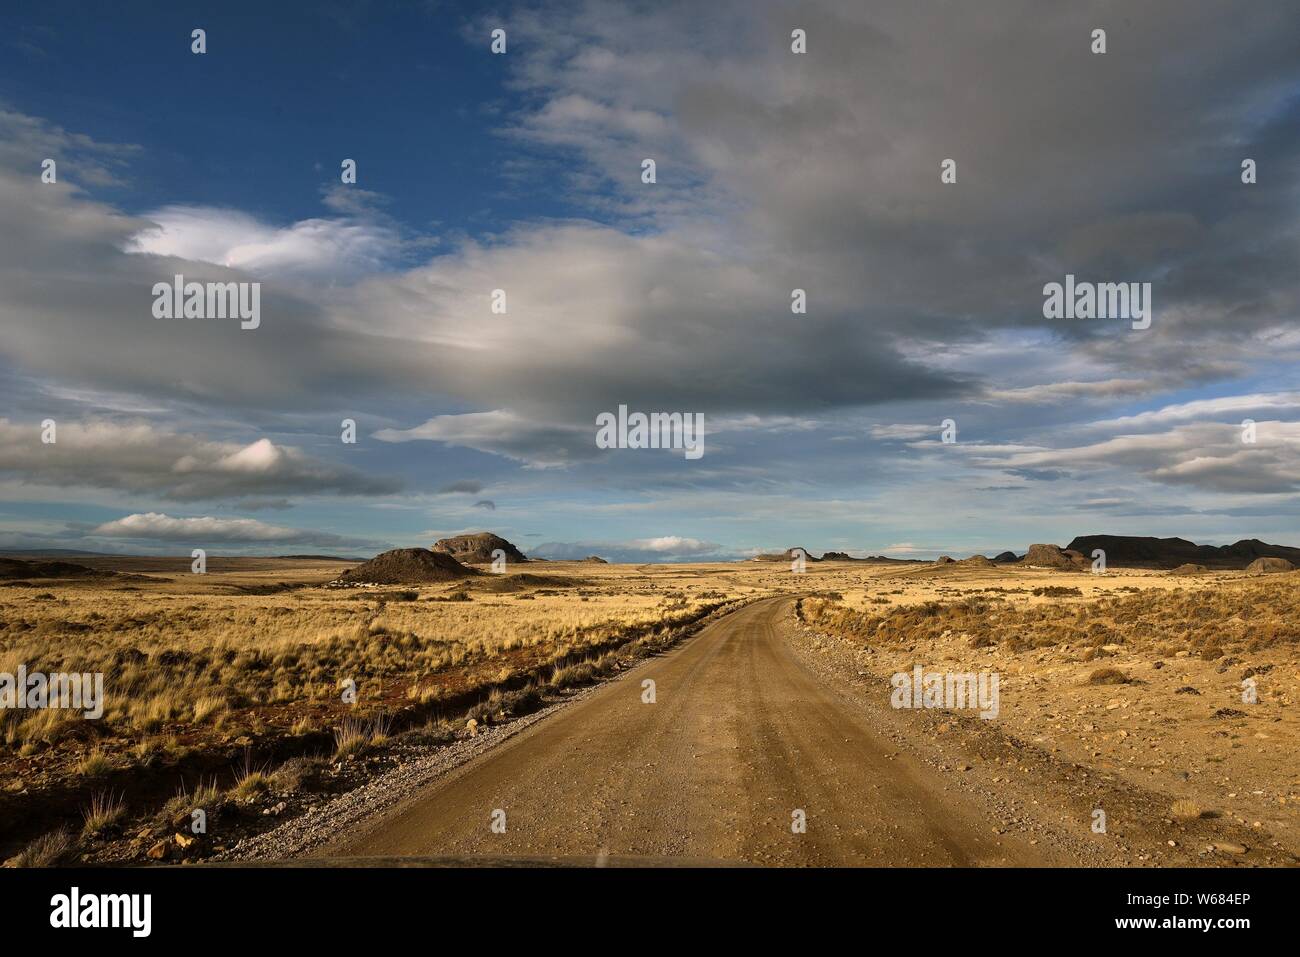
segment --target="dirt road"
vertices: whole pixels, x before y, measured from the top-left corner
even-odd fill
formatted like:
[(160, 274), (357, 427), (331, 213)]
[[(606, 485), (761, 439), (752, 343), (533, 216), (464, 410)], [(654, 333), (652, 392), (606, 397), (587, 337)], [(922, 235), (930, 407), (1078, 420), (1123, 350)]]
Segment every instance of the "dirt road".
[[(712, 624), (681, 646), (599, 689), (446, 776), (366, 829), (350, 833), (323, 850), (323, 855), (380, 858), (411, 856), (604, 858), (665, 858), (777, 865), (1061, 865), (1053, 849), (994, 832), (974, 796), (945, 788), (938, 776), (875, 733), (868, 715), (856, 711), (802, 665), (779, 633), (790, 622), (790, 598), (759, 601)], [(796, 810), (806, 814), (806, 832), (792, 831)], [(496, 810), (504, 811), (505, 833), (492, 830)], [(643, 702), (645, 680), (654, 681), (654, 703)]]

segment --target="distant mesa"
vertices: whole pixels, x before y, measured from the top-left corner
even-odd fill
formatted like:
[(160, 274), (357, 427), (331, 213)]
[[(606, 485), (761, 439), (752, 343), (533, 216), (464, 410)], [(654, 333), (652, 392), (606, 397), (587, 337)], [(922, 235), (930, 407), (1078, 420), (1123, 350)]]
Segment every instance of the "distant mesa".
[(786, 549), (784, 552), (778, 554), (768, 553), (754, 556), (752, 560), (757, 561), (769, 561), (773, 562), (784, 561), (793, 561), (798, 553), (802, 553), (806, 561), (815, 562), (823, 560), (816, 557), (806, 549), (797, 546)]
[(450, 555), (422, 548), (404, 548), (387, 551), (345, 572), (332, 585), (383, 584), (416, 584), (456, 580), (480, 574), (477, 570), (467, 567)]
[(1260, 557), (1251, 562), (1246, 568), (1247, 574), (1256, 575), (1289, 572), (1294, 570), (1296, 566), (1286, 559), (1275, 557)]
[(497, 550), (503, 552), (508, 563), (529, 561), (519, 549), (507, 540), (492, 533), (482, 532), (441, 539), (431, 547), (434, 552), (450, 555), (458, 561), (465, 564), (488, 564), (494, 560), (493, 552)]
[(580, 561), (587, 563), (591, 563), (608, 564), (607, 560), (595, 555), (591, 555)]
[(1010, 563), (1020, 561), (1020, 556), (1017, 556), (1013, 551), (1005, 551), (995, 556), (993, 560), (994, 563)]
[(1068, 547), (1087, 555), (1099, 548), (1105, 551), (1108, 565), (1174, 569), (1183, 564), (1201, 564), (1210, 569), (1243, 569), (1258, 558), (1283, 558), (1293, 565), (1300, 565), (1300, 548), (1268, 544), (1257, 539), (1241, 540), (1229, 546), (1198, 545), (1185, 539), (1105, 535), (1075, 537)]
[(835, 551), (824, 552), (821, 557), (820, 561), (858, 561), (847, 553)]
[(961, 561), (960, 564), (979, 567), (990, 567), (994, 566), (995, 562), (984, 555), (980, 554), (975, 554)]
[(947, 555), (941, 555), (938, 559), (936, 563), (941, 565), (956, 564), (956, 560)]
[(1169, 573), (1172, 575), (1198, 575), (1207, 573), (1208, 569), (1204, 564), (1186, 563), (1175, 568)]
[(1075, 569), (1090, 567), (1090, 563), (1084, 554), (1073, 548), (1063, 549), (1053, 544), (1032, 544), (1021, 562), (1025, 566), (1064, 569)]

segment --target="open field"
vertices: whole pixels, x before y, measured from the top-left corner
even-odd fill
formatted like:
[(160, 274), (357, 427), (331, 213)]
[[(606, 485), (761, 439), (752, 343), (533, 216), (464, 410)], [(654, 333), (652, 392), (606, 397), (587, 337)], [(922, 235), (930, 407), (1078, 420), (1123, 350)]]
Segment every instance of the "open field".
[[(0, 854), (10, 857), (40, 835), (67, 831), (43, 856), (108, 861), (204, 857), (448, 744), (566, 698), (576, 688), (619, 673), (685, 636), (696, 623), (749, 599), (790, 594), (806, 648), (833, 674), (887, 703), (889, 674), (914, 667), (997, 672), (1002, 677), (1000, 715), (988, 723), (966, 714), (899, 713), (915, 734), (976, 755), (953, 763), (978, 766), (981, 744), (991, 733), (1020, 740), (1052, 760), (1155, 794), (1179, 817), (1247, 828), (1279, 859), (1296, 851), (1300, 782), (1294, 703), (1300, 694), (1300, 573), (1249, 578), (1237, 571), (1178, 577), (1165, 572), (1114, 569), (1106, 576), (1009, 566), (810, 562), (801, 576), (783, 562), (640, 566), (550, 562), (511, 566), (509, 572), (432, 585), (324, 588), (348, 564), (298, 559), (214, 559), (203, 577), (189, 574), (189, 559), (83, 560), (132, 577), (8, 584), (0, 590), (0, 672), (104, 672), (104, 718), (91, 722), (68, 710), (9, 711), (0, 716)], [(211, 813), (210, 837), (177, 839), (195, 806)], [(1240, 834), (1210, 860), (1258, 853)], [(1258, 702), (1242, 703), (1242, 680), (1257, 684)]]

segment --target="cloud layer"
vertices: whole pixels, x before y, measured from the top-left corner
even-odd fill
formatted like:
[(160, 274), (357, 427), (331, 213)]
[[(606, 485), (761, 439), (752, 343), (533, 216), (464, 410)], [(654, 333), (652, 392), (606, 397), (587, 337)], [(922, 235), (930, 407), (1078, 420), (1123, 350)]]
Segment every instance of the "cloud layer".
[[(554, 4), (506, 9), (513, 51), (498, 61), (507, 97), (478, 105), (500, 141), (502, 188), (553, 196), (566, 215), (524, 218), (497, 232), (398, 221), (403, 203), (338, 185), (323, 191), (320, 215), (292, 217), (179, 196), (133, 208), (111, 201), (143, 147), (105, 142), (6, 105), (0, 115), (0, 381), (12, 410), (0, 424), (0, 477), (19, 485), (120, 492), (160, 532), (164, 502), (298, 503), (313, 497), (430, 494), (431, 510), (495, 509), (495, 518), (583, 501), (623, 507), (690, 495), (690, 520), (626, 508), (613, 531), (544, 529), (552, 548), (699, 557), (797, 535), (784, 516), (806, 514), (834, 536), (833, 510), (850, 501), (873, 545), (937, 537), (894, 527), (895, 519), (951, 525), (962, 516), (928, 517), (917, 500), (974, 502), (1009, 521), (1048, 520), (1141, 490), (1151, 522), (1176, 509), (1222, 514), (1267, 506), (1276, 520), (1297, 511), (1297, 402), (1289, 374), (1300, 355), (1297, 203), (1300, 199), (1300, 28), (1291, 10), (1150, 2), (1113, 12), (1019, 0), (961, 5), (827, 3), (811, 5), (726, 0), (702, 13), (696, 4)], [(618, 408), (706, 415), (706, 459), (601, 453), (593, 442), (595, 416)], [(1070, 274), (1096, 281), (1152, 282), (1155, 320), (1145, 333), (1114, 323), (1043, 319), (1042, 286)], [(262, 282), (262, 326), (152, 318), (151, 286), (179, 272), (188, 279)], [(343, 416), (358, 418), (368, 458), (346, 458), (335, 430)], [(44, 406), (59, 409), (58, 445), (38, 443)], [(60, 182), (40, 183), (39, 162), (58, 155)], [(1089, 51), (1099, 17), (1109, 31), (1106, 55)], [(1240, 418), (1258, 419), (1258, 443), (1240, 442)], [(305, 436), (302, 448), (264, 434), (278, 426)], [(790, 53), (790, 29), (807, 30), (808, 53)], [(958, 444), (939, 443), (943, 419), (958, 421)], [(1240, 182), (1245, 157), (1258, 162), (1258, 184)], [(644, 158), (656, 159), (657, 183), (641, 182)], [(943, 160), (956, 160), (957, 183), (940, 181)], [(806, 293), (807, 313), (791, 312), (792, 291)]]

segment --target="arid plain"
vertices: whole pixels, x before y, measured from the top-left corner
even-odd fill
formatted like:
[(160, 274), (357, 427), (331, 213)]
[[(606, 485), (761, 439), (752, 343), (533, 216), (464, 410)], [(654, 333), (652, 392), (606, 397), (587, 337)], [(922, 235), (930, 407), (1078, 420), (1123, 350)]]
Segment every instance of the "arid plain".
[[(11, 579), (0, 590), (0, 671), (103, 672), (106, 709), (98, 721), (62, 710), (4, 711), (0, 747), (0, 856), (19, 866), (69, 862), (183, 862), (289, 856), (272, 835), (329, 821), (329, 808), (391, 776), (432, 765), (420, 787), (480, 761), (517, 726), (536, 736), (585, 696), (622, 682), (631, 701), (657, 660), (707, 652), (710, 642), (742, 645), (758, 633), (724, 624), (743, 607), (772, 597), (758, 626), (783, 665), (750, 693), (782, 702), (782, 721), (801, 726), (799, 687), (808, 697), (807, 728), (851, 724), (871, 740), (873, 760), (898, 763), (930, 793), (951, 795), (970, 833), (984, 833), (1007, 863), (1289, 865), (1300, 850), (1300, 734), (1293, 705), (1300, 697), (1300, 571), (1256, 576), (1237, 570), (1188, 573), (1112, 567), (1105, 574), (988, 562), (808, 561), (799, 574), (786, 559), (709, 564), (617, 565), (596, 561), (510, 563), (503, 571), (422, 583), (329, 585), (356, 563), (322, 558), (210, 559), (206, 575), (191, 574), (189, 558), (70, 558), (99, 576)], [(915, 668), (998, 674), (1001, 706), (992, 721), (971, 710), (891, 708), (891, 676)], [(925, 853), (891, 862), (884, 837), (851, 859), (861, 863), (930, 863)], [(819, 863), (737, 847), (726, 863)], [(694, 860), (712, 856), (687, 842), (664, 853)], [(821, 820), (849, 840), (861, 822)], [(688, 755), (709, 785), (708, 752)], [(414, 792), (385, 800), (375, 813), (414, 799)], [(593, 854), (610, 841), (598, 832), (589, 836)], [(715, 702), (741, 713), (746, 701)], [(708, 713), (709, 697), (691, 706)]]

